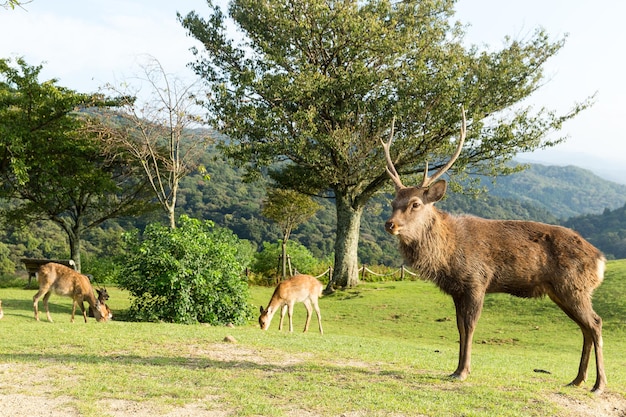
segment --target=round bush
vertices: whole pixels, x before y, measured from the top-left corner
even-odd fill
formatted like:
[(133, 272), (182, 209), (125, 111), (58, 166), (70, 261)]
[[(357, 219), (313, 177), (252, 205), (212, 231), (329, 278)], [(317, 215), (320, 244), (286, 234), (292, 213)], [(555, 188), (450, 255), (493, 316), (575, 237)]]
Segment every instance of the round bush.
[(158, 223), (149, 224), (141, 237), (137, 232), (124, 235), (128, 246), (123, 265), (117, 280), (120, 287), (130, 291), (131, 299), (130, 318), (143, 321), (163, 321), (181, 323), (206, 323), (217, 325), (229, 323), (242, 324), (251, 317), (251, 309), (248, 303), (248, 286), (243, 273), (245, 266), (238, 251), (242, 246), (238, 238), (229, 230), (217, 227), (210, 221), (202, 221), (181, 215), (178, 228), (172, 229)]

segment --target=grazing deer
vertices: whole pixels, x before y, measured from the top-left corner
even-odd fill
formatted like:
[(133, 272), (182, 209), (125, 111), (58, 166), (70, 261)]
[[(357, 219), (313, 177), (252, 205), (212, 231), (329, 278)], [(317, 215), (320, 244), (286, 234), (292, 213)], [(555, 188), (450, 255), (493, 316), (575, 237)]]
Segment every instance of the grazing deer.
[(260, 312), (259, 323), (262, 330), (267, 330), (276, 311), (282, 307), (279, 325), (279, 330), (282, 330), (283, 319), (286, 311), (288, 311), (289, 321), (289, 331), (293, 333), (293, 325), (292, 321), (293, 309), (296, 302), (303, 302), (306, 308), (307, 314), (304, 332), (307, 332), (310, 323), (312, 306), (315, 310), (318, 320), (320, 333), (323, 334), (320, 310), (318, 304), (318, 298), (322, 296), (323, 284), (315, 278), (309, 275), (300, 274), (279, 283), (274, 292), (267, 308), (260, 307)]
[(35, 315), (35, 319), (39, 321), (38, 303), (42, 296), (47, 315), (48, 321), (53, 322), (49, 312), (48, 301), (53, 291), (59, 295), (72, 297), (73, 301), (71, 321), (73, 323), (77, 304), (80, 306), (85, 322), (87, 322), (87, 316), (83, 301), (87, 301), (89, 305), (93, 309), (95, 317), (97, 321), (106, 321), (108, 318), (105, 306), (99, 302), (94, 295), (93, 289), (87, 277), (72, 269), (63, 265), (55, 263), (48, 263), (41, 266), (38, 271), (39, 290), (33, 298), (33, 303)]
[(463, 380), (470, 372), (472, 337), (483, 306), (485, 294), (501, 292), (520, 297), (538, 297), (546, 295), (553, 301), (581, 328), (583, 335), (583, 347), (578, 373), (570, 385), (578, 386), (585, 381), (592, 347), (595, 351), (597, 375), (592, 391), (599, 393), (607, 386), (603, 362), (602, 320), (592, 309), (592, 293), (602, 282), (606, 262), (603, 254), (574, 231), (563, 227), (528, 221), (489, 220), (471, 216), (455, 216), (439, 210), (433, 205), (444, 196), (447, 186), (445, 180), (435, 181), (451, 167), (460, 154), (466, 134), (466, 121), (464, 110), (461, 132), (456, 151), (450, 160), (429, 178), (427, 165), (422, 183), (417, 187), (404, 187), (389, 152), (393, 137), (393, 128), (388, 142), (383, 144), (387, 165), (387, 172), (395, 185), (396, 196), (392, 202), (392, 215), (385, 224), (386, 231), (398, 237), (400, 250), (406, 262), (452, 297), (455, 305), (457, 325), (460, 337), (460, 349), (458, 367), (451, 376)]

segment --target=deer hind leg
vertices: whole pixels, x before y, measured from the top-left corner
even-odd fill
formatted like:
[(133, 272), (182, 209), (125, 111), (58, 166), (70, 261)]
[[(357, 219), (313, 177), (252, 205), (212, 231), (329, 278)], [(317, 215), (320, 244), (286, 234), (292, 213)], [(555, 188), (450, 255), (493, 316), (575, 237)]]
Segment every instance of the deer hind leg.
[(49, 306), (48, 302), (51, 295), (52, 291), (50, 291), (46, 293), (43, 298), (43, 304), (45, 308), (48, 321), (51, 322), (53, 322), (49, 310)]
[(307, 332), (309, 328), (310, 321), (312, 313), (312, 309), (311, 302), (308, 298), (307, 300), (303, 301), (303, 303), (306, 309), (307, 314), (305, 323), (304, 332)]
[(318, 301), (317, 299), (313, 299), (312, 302), (313, 307), (315, 310), (318, 320), (320, 334), (323, 334), (323, 332), (321, 320), (321, 313), (319, 308)]
[(287, 311), (288, 306), (286, 304), (281, 307), (281, 312), (279, 324), (279, 331), (282, 331), (283, 322), (285, 314)]
[(596, 360), (596, 380), (592, 391), (596, 393), (601, 393), (606, 385), (606, 376), (604, 370), (603, 355), (602, 320), (595, 312), (592, 307), (590, 296), (575, 300), (571, 300), (567, 305), (554, 295), (549, 296), (581, 329), (583, 336), (583, 344), (578, 373), (573, 381), (568, 385), (580, 386), (587, 378), (587, 371), (591, 353), (591, 349), (593, 346)]
[(33, 297), (33, 305), (35, 318), (38, 322), (39, 320), (39, 316), (38, 303), (42, 296), (44, 295), (45, 289), (40, 289)]
[(474, 331), (482, 310), (484, 296), (477, 297), (461, 296), (459, 297), (454, 297), (454, 301), (456, 310), (457, 326), (460, 338), (459, 345), (459, 359), (457, 368), (450, 377), (461, 380), (466, 379), (471, 370), (471, 355), (473, 336)]
[(74, 298), (73, 300), (72, 307), (71, 319), (71, 323), (74, 323), (75, 313), (76, 308), (77, 304), (77, 302)]

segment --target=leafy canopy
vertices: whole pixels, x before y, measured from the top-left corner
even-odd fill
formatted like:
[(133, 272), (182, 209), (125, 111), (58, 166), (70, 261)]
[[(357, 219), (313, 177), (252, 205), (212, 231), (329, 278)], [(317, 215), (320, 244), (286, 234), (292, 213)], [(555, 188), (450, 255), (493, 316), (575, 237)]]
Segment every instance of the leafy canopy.
[(440, 167), (452, 152), (459, 129), (461, 105), (468, 110), (469, 129), (466, 147), (451, 172), (463, 172), (467, 166), (476, 172), (490, 174), (510, 172), (505, 163), (517, 153), (556, 143), (561, 139), (547, 140), (545, 136), (590, 103), (575, 105), (569, 114), (559, 115), (544, 109), (534, 110), (521, 102), (541, 86), (543, 64), (563, 46), (564, 40), (551, 41), (541, 28), (526, 40), (505, 39), (503, 49), (491, 51), (464, 46), (462, 25), (452, 21), (455, 0), (231, 0), (227, 14), (238, 29), (239, 41), (230, 37), (224, 12), (209, 2), (210, 14), (206, 20), (193, 11), (179, 20), (204, 47), (196, 52), (195, 69), (212, 87), (205, 104), (213, 118), (213, 125), (232, 139), (223, 143), (226, 154), (257, 176), (269, 165), (272, 178), (281, 187), (310, 194), (319, 193), (333, 197), (336, 205), (335, 274), (338, 286), (355, 286), (358, 280), (357, 256), (361, 216), (368, 200), (388, 182), (380, 139), (389, 135), (393, 118), (397, 127), (392, 156), (401, 177), (423, 172), (426, 160), (434, 170)]
[(0, 156), (0, 197), (11, 199), (11, 204), (1, 207), (5, 221), (22, 224), (41, 219), (54, 221), (67, 233), (70, 243), (70, 255), (80, 268), (80, 237), (83, 231), (96, 226), (110, 218), (139, 213), (148, 207), (144, 198), (145, 182), (137, 178), (133, 164), (117, 155), (106, 154), (97, 140), (82, 128), (90, 116), (86, 109), (117, 104), (115, 100), (99, 95), (83, 94), (57, 85), (56, 80), (38, 81), (42, 66), (30, 66), (21, 58), (14, 61), (0, 60), (0, 142), (2, 149)]
[(469, 164), (481, 172), (508, 172), (504, 163), (516, 153), (554, 144), (560, 140), (545, 140), (545, 134), (576, 114), (589, 103), (575, 105), (571, 112), (563, 116), (517, 104), (540, 87), (543, 76), (542, 65), (563, 46), (564, 40), (551, 41), (542, 29), (525, 41), (506, 39), (503, 49), (492, 52), (464, 47), (462, 25), (452, 22), (454, 1), (439, 0), (394, 2), (386, 0), (354, 1), (304, 0), (233, 0), (228, 11), (243, 36), (240, 44), (229, 38), (225, 16), (217, 6), (212, 6), (212, 13), (207, 20), (192, 12), (179, 20), (203, 44), (206, 52), (196, 51), (198, 58), (194, 68), (212, 85), (211, 97), (205, 104), (215, 117), (214, 124), (233, 139), (226, 148), (229, 155), (253, 171), (280, 160), (289, 161), (274, 173), (277, 180), (287, 187), (303, 191), (331, 189), (336, 194), (351, 195), (354, 205), (361, 205), (387, 181), (379, 139), (388, 134), (392, 118), (396, 116), (396, 166), (401, 174), (420, 172), (426, 159), (434, 169), (449, 155), (460, 121), (460, 104), (465, 104), (470, 122), (469, 145), (455, 168), (461, 170)]

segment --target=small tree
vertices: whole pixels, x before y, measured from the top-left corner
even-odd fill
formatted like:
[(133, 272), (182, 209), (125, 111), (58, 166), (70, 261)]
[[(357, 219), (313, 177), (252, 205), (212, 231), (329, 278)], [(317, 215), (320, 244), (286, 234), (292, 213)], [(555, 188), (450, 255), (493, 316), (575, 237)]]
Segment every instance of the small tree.
[[(269, 277), (273, 277), (276, 266), (276, 260), (282, 251), (282, 242), (273, 243), (263, 242), (262, 250), (254, 254), (254, 262), (252, 268), (253, 272)], [(294, 241), (290, 241), (287, 245), (294, 266), (301, 272), (312, 274), (320, 272), (322, 262), (314, 257), (306, 247)]]
[(120, 88), (108, 83), (105, 89), (122, 97), (122, 102), (118, 112), (110, 114), (111, 118), (110, 123), (93, 125), (92, 129), (98, 132), (103, 142), (115, 152), (121, 149), (140, 163), (158, 201), (168, 217), (170, 228), (176, 228), (176, 219), (175, 212), (180, 180), (192, 171), (197, 168), (199, 159), (204, 153), (211, 140), (206, 129), (198, 129), (201, 120), (194, 111), (197, 104), (197, 83), (185, 84), (179, 79), (167, 73), (156, 58), (150, 57), (147, 64), (142, 67), (144, 74), (137, 82), (148, 85), (149, 95), (140, 101), (135, 97), (141, 92), (141, 88), (132, 89), (128, 83), (123, 83)]
[(320, 209), (320, 205), (307, 196), (291, 190), (279, 189), (275, 189), (269, 191), (266, 199), (263, 203), (262, 214), (269, 219), (277, 223), (281, 230), (282, 235), (281, 244), (282, 280), (286, 279), (287, 245), (290, 235), (293, 229), (310, 218)]
[(251, 317), (251, 311), (248, 305), (248, 288), (243, 271), (246, 265), (242, 262), (238, 249), (241, 245), (238, 238), (229, 230), (215, 227), (212, 221), (201, 221), (181, 215), (179, 228), (168, 228), (158, 223), (149, 224), (141, 237), (136, 233), (126, 235), (128, 249), (118, 279), (119, 286), (129, 291), (132, 298), (131, 315), (135, 320), (178, 322), (176, 323), (242, 324)]

